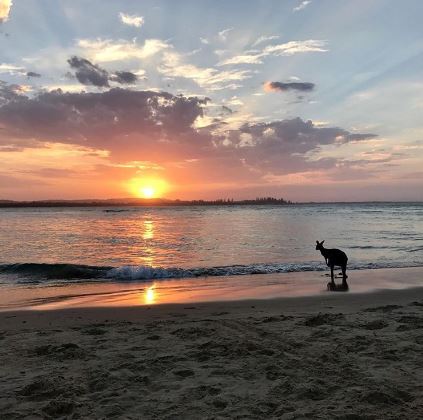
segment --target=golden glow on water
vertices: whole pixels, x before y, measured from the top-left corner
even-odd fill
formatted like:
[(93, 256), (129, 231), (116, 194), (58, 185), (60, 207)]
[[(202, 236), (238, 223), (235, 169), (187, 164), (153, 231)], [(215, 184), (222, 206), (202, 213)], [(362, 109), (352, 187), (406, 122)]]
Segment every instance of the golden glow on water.
[(144, 225), (143, 226), (144, 230), (142, 234), (142, 238), (145, 240), (153, 239), (154, 237), (154, 224), (152, 220), (146, 220), (148, 221), (144, 221)]
[(129, 181), (129, 190), (133, 196), (147, 199), (158, 198), (162, 197), (168, 190), (168, 185), (166, 181), (162, 179), (154, 178), (134, 178)]
[(153, 304), (156, 302), (156, 295), (155, 284), (153, 284), (145, 290), (144, 295), (144, 302), (146, 305)]
[(153, 220), (144, 220), (141, 226), (142, 233), (141, 231), (142, 240), (146, 241), (140, 260), (140, 263), (143, 265), (153, 267), (155, 266), (155, 249), (151, 245), (150, 240), (154, 239), (155, 233), (154, 235), (155, 225)]

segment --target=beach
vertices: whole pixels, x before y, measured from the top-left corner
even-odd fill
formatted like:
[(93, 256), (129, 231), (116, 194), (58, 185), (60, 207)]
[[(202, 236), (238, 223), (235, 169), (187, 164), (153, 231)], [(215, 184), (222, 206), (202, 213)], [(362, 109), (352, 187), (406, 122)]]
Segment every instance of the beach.
[(270, 418), (293, 419), (417, 419), (423, 417), (423, 288), (409, 288), (400, 290), (381, 290), (364, 293), (323, 293), (313, 296), (270, 299), (112, 307), (77, 307), (68, 309), (7, 311), (0, 314), (0, 348), (2, 371), (0, 410), (4, 419), (68, 418), (171, 419)]
[(221, 420), (226, 419), (423, 420), (423, 131), (422, 30), (423, 0), (395, 1), (233, 0), (229, 1), (105, 0), (0, 0), (0, 231), (0, 420)]
[[(71, 208), (1, 210), (0, 315), (0, 419), (10, 419), (273, 419), (418, 419), (423, 417), (423, 333), (422, 204), (374, 204), (367, 203), (213, 208), (209, 207), (101, 209)], [(348, 254), (349, 292), (328, 292), (329, 270), (315, 246), (317, 239)], [(346, 221), (355, 228), (345, 233)]]

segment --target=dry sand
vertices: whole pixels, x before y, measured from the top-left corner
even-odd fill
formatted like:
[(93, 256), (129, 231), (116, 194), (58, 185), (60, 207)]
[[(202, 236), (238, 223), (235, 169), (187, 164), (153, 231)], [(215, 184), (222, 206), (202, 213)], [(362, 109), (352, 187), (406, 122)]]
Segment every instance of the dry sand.
[(423, 419), (423, 288), (361, 294), (329, 294), (315, 297), (130, 308), (104, 308), (9, 312), (0, 314), (0, 358), (1, 368), (0, 411), (2, 419), (72, 418), (167, 419), (279, 418), (284, 419)]

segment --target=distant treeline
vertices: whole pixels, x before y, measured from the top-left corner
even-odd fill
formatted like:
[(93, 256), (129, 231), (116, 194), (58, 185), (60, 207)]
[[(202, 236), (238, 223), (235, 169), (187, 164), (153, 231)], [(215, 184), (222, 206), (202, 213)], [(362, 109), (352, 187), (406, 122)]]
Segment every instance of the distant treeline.
[(212, 200), (196, 200), (184, 202), (177, 200), (174, 202), (186, 203), (190, 205), (265, 205), (269, 204), (276, 205), (281, 205), (294, 204), (290, 201), (282, 198), (266, 197), (262, 197), (264, 198), (259, 198), (247, 200), (222, 199)]
[(95, 200), (54, 200), (32, 201), (22, 201), (0, 200), (0, 208), (23, 207), (106, 207), (115, 206), (119, 207), (138, 206), (221, 206), (244, 205), (285, 205), (294, 204), (290, 201), (282, 198), (266, 197), (246, 200), (223, 199), (211, 200), (178, 200), (156, 199), (117, 199)]

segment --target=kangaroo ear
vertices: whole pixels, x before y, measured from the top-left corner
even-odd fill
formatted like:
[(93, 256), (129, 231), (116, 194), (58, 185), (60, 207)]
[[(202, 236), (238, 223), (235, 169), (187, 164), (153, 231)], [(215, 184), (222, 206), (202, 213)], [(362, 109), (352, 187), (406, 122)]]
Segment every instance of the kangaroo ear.
[(320, 241), (316, 240), (316, 244), (319, 244), (319, 242)]
[(321, 243), (322, 246), (325, 241), (324, 242), (324, 239)]

